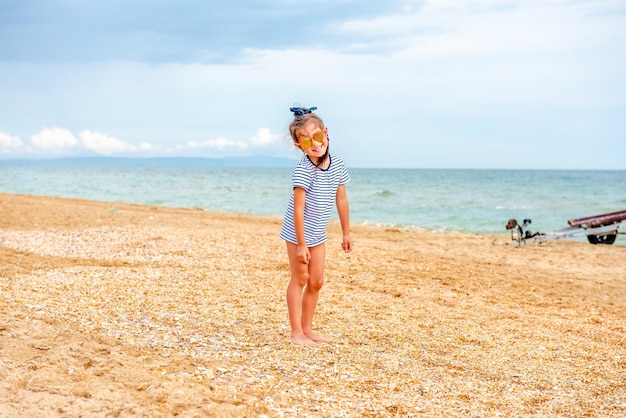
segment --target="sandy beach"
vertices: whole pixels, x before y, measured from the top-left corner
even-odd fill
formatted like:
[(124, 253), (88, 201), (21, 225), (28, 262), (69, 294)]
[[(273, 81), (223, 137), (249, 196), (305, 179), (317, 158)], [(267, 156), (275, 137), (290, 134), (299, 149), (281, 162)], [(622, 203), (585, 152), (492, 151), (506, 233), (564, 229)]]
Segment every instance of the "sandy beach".
[(333, 341), (313, 348), (290, 344), (285, 292), (290, 275), (283, 241), (279, 238), (280, 218), (44, 197), (0, 194), (0, 417), (127, 417), (424, 416), (429, 417), (626, 416), (626, 247), (563, 241), (513, 248), (503, 235), (494, 246), (494, 237), (352, 225), (355, 251), (343, 254), (339, 224), (332, 222), (328, 231), (326, 279), (314, 323), (315, 330)]

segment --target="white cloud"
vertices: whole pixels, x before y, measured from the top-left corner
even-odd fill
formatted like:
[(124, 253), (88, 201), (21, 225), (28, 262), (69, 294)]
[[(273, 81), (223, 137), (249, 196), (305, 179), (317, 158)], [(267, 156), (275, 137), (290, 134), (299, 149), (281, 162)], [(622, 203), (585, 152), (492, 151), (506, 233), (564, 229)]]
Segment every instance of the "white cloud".
[(23, 144), (20, 138), (16, 136), (12, 136), (6, 133), (0, 132), (0, 150), (9, 150), (7, 151), (16, 150), (21, 148)]
[[(221, 151), (245, 151), (250, 149), (250, 147), (256, 147), (256, 148), (268, 146), (274, 144), (277, 140), (277, 136), (271, 133), (270, 128), (259, 128), (255, 136), (251, 137), (248, 142), (243, 141), (231, 140), (221, 137), (200, 142), (196, 141), (187, 141), (187, 148), (191, 150), (196, 150), (207, 149)], [(178, 147), (179, 151), (182, 148)]]
[(109, 156), (116, 153), (132, 151), (136, 150), (136, 147), (125, 142), (98, 132), (93, 132), (89, 130), (84, 130), (79, 134), (81, 138), (84, 147), (99, 154)]
[(623, 19), (614, 9), (621, 9), (617, 1), (590, 2), (550, 1), (480, 0), (476, 1), (448, 0), (408, 1), (403, 13), (364, 19), (348, 20), (333, 28), (342, 34), (352, 35), (362, 39), (370, 39), (369, 44), (379, 49), (394, 51), (410, 51), (416, 54), (435, 56), (484, 55), (522, 53), (533, 54), (575, 50), (598, 46), (604, 46), (624, 34)]
[(35, 147), (50, 150), (56, 150), (69, 149), (77, 145), (78, 141), (70, 131), (59, 128), (45, 128), (38, 134), (36, 134), (31, 137), (31, 142)]
[(261, 128), (257, 131), (257, 135), (249, 139), (252, 146), (264, 146), (269, 145), (275, 143), (277, 139), (276, 135), (273, 135), (268, 128)]
[(233, 149), (244, 150), (248, 148), (248, 144), (244, 142), (240, 141), (233, 141), (222, 137), (218, 137), (220, 138), (208, 140), (203, 142), (191, 141), (188, 142), (188, 147), (191, 149), (218, 149), (216, 150)]
[[(139, 147), (133, 145), (99, 132), (95, 132), (90, 130), (84, 130), (79, 133), (80, 141), (67, 129), (55, 127), (56, 128), (45, 128), (39, 133), (32, 136), (31, 140), (35, 150), (45, 150), (46, 153), (54, 153), (70, 155), (68, 151), (72, 150), (80, 152), (81, 149), (90, 151), (102, 155), (109, 156), (118, 153), (126, 153), (138, 151), (151, 151), (155, 148), (148, 142), (142, 142)], [(21, 148), (22, 144), (20, 139), (0, 132), (0, 149), (5, 148), (14, 149)]]

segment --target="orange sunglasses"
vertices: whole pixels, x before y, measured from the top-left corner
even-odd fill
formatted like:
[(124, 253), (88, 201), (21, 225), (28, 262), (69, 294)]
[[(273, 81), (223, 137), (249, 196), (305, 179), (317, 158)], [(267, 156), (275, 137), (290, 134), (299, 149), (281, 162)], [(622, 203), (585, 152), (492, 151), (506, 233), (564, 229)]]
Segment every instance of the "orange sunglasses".
[(313, 134), (311, 138), (305, 138), (300, 141), (299, 144), (302, 149), (307, 149), (311, 148), (313, 140), (322, 144), (326, 136), (324, 132), (323, 131), (319, 131), (314, 134)]

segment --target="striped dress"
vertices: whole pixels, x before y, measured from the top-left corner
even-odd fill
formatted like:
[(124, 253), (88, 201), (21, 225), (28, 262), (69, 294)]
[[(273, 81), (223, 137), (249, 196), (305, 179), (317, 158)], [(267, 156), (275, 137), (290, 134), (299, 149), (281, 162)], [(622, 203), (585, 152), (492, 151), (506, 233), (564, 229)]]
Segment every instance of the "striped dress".
[[(347, 183), (350, 179), (349, 175), (342, 159), (335, 155), (329, 154), (330, 162), (328, 169), (317, 169), (306, 154), (294, 169), (292, 176), (293, 188), (300, 187), (306, 191), (304, 210), (304, 234), (307, 247), (312, 247), (327, 241), (326, 231), (335, 202), (336, 193), (339, 186)], [(289, 242), (297, 244), (294, 222), (294, 195), (292, 194), (284, 217), (280, 237)]]

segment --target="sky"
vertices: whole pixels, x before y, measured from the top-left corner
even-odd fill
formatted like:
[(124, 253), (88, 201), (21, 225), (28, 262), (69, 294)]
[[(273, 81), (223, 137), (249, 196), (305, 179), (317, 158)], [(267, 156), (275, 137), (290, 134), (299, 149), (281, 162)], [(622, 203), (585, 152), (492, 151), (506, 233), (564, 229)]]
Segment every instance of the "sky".
[(127, 157), (284, 157), (296, 159), (301, 155), (288, 136), (291, 105), (316, 106), (328, 129), (331, 152), (340, 155), (350, 168), (626, 169), (626, 3), (622, 0), (266, 0), (227, 1), (181, 0), (0, 0), (0, 160), (98, 156)]

